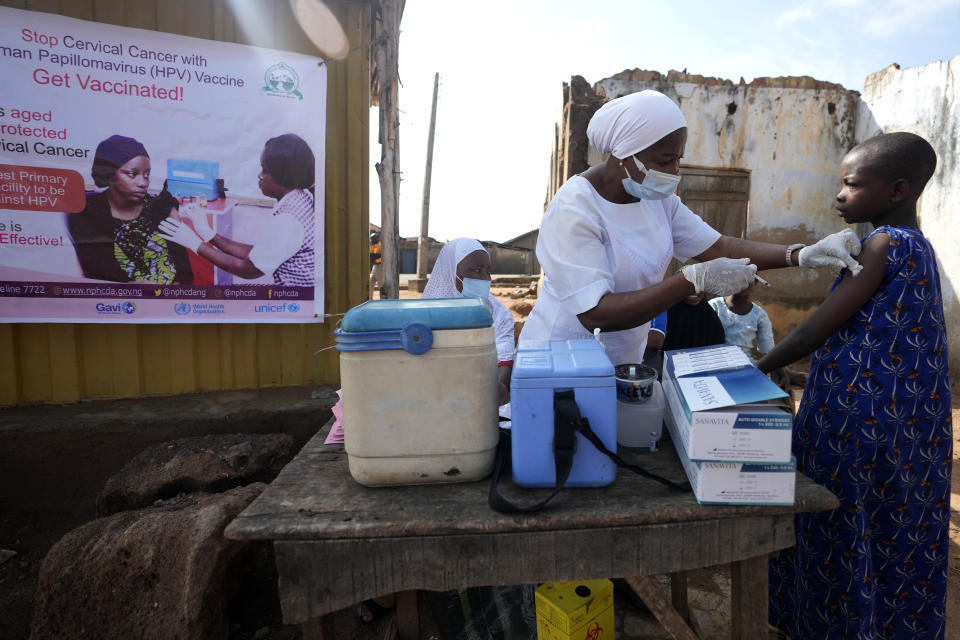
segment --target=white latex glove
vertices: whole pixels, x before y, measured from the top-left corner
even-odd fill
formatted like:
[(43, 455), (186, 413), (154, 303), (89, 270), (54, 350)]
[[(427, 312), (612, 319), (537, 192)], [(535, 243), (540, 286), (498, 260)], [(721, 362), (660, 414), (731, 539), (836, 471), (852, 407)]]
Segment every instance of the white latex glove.
[(198, 235), (206, 242), (212, 240), (216, 233), (207, 220), (206, 210), (202, 207), (191, 204), (183, 208), (190, 219)]
[(824, 267), (831, 267), (848, 268), (854, 277), (862, 270), (862, 266), (852, 257), (859, 254), (861, 250), (860, 240), (856, 233), (849, 229), (826, 236), (813, 245), (800, 249), (798, 257), (798, 264), (803, 267), (813, 268)]
[(696, 293), (706, 292), (719, 296), (733, 295), (745, 289), (754, 281), (754, 277), (757, 271), (757, 266), (750, 263), (749, 258), (720, 258), (709, 261), (687, 265), (680, 270), (683, 276), (694, 285)]
[(195, 233), (182, 223), (169, 216), (159, 224), (158, 228), (162, 237), (169, 241), (184, 247), (196, 253), (202, 241)]

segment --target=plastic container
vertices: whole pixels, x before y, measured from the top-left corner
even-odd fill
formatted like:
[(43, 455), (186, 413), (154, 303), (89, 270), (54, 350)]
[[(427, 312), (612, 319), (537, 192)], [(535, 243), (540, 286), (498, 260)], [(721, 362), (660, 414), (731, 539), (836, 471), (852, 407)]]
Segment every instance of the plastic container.
[[(516, 354), (511, 382), (512, 454), (513, 482), (522, 487), (555, 487), (556, 471), (553, 450), (554, 426), (554, 391), (573, 390), (581, 416), (587, 418), (592, 429), (608, 449), (616, 451), (616, 391), (613, 366), (598, 341), (591, 339), (563, 341), (521, 341)], [(574, 461), (565, 487), (593, 487), (610, 485), (616, 477), (617, 465), (578, 433)]]
[(642, 364), (623, 364), (615, 366), (615, 372), (618, 400), (625, 402), (644, 403), (649, 400), (653, 391), (653, 384), (657, 378), (657, 371), (652, 367)]
[(640, 448), (648, 448), (653, 451), (657, 451), (661, 439), (666, 402), (663, 390), (659, 381), (654, 380), (651, 386), (651, 392), (649, 400), (643, 403), (625, 402), (618, 398), (617, 407), (617, 440), (618, 444), (625, 447)]
[(476, 481), (491, 473), (499, 435), (497, 413), (497, 356), (491, 316), (482, 300), (475, 298), (370, 301), (348, 311), (335, 334), (340, 355), (343, 408), (344, 440), (351, 476), (367, 487)]
[(544, 583), (536, 589), (535, 597), (537, 620), (537, 638), (555, 640), (615, 640), (614, 611), (614, 585), (608, 578), (590, 581)]

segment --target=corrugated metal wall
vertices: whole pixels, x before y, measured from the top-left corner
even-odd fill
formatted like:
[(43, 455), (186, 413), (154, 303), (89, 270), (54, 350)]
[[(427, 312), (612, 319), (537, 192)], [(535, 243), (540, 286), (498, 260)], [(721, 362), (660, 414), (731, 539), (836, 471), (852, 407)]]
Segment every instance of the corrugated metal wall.
[[(330, 382), (339, 381), (337, 351), (314, 352), (332, 343), (335, 321), (322, 324), (286, 325), (179, 325), (0, 324), (0, 405), (80, 400)], [(340, 313), (367, 299), (369, 197), (370, 5), (359, 3), (327, 1), (347, 31), (352, 50), (344, 61), (329, 61), (327, 117), (325, 227), (325, 296), (327, 313)], [(316, 55), (320, 55), (298, 27), (286, 0), (0, 0), (0, 4), (101, 22)]]

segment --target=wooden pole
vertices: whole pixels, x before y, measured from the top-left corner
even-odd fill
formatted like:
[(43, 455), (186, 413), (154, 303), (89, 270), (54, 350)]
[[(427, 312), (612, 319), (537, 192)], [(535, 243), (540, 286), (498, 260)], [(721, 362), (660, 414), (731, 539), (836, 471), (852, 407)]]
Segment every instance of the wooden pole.
[(424, 179), (420, 234), (418, 240), (417, 263), (417, 279), (426, 279), (428, 258), (428, 230), (430, 195), (435, 128), (437, 107), (439, 79), (438, 71), (435, 76), (426, 160)]
[(399, 30), (404, 0), (380, 0), (378, 4), (379, 13), (375, 22), (374, 45), (374, 57), (377, 67), (379, 110), (379, 141), (381, 145), (381, 161), (376, 164), (381, 193), (381, 232), (383, 275), (383, 298), (399, 298), (399, 276), (398, 235), (400, 171), (399, 166), (398, 65)]

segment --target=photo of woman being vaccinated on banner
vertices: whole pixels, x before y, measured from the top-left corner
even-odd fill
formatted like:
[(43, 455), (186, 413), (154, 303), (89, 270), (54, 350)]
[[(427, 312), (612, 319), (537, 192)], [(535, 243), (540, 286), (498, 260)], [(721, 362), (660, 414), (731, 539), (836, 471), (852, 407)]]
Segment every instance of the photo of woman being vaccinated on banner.
[(244, 279), (253, 279), (272, 274), (274, 285), (313, 287), (315, 282), (314, 228), (315, 224), (314, 204), (315, 158), (307, 143), (294, 133), (268, 139), (260, 156), (261, 169), (257, 183), (263, 195), (277, 200), (270, 219), (259, 238), (252, 245), (221, 236), (209, 225), (204, 208), (188, 206), (181, 212), (190, 219), (194, 229), (172, 217), (161, 224), (161, 231), (164, 238), (193, 251), (225, 271)]
[(189, 285), (193, 283), (193, 274), (186, 251), (182, 246), (170, 242), (161, 233), (160, 226), (165, 219), (179, 220), (176, 198), (164, 190), (154, 197), (148, 193), (151, 171), (151, 160), (144, 145), (132, 138), (114, 134), (97, 145), (91, 172), (95, 186), (107, 189), (88, 195), (83, 212), (68, 215), (68, 227), (84, 277), (97, 280)]

